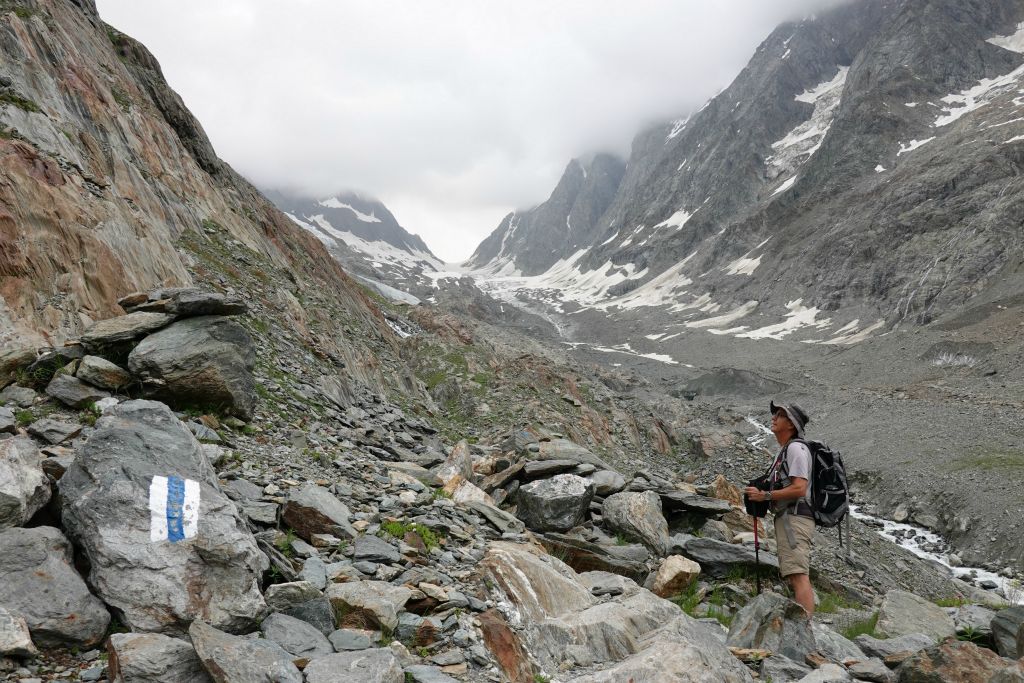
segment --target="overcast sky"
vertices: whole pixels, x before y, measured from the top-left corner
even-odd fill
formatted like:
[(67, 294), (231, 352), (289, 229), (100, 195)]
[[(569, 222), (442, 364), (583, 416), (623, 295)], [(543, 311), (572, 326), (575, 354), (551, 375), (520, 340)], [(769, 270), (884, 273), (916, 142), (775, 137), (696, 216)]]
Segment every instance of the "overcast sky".
[(259, 186), (300, 188), (326, 197), (341, 189), (353, 189), (381, 199), (409, 231), (420, 234), (435, 253), (446, 261), (464, 261), (510, 209), (530, 207), (546, 199), (570, 158), (601, 150), (627, 155), (632, 137), (645, 125), (682, 116), (728, 85), (776, 24), (835, 4), (828, 0), (518, 0), (514, 2), (417, 0), (96, 0), (104, 20), (145, 43), (160, 61), (167, 79), (204, 126), (219, 155)]

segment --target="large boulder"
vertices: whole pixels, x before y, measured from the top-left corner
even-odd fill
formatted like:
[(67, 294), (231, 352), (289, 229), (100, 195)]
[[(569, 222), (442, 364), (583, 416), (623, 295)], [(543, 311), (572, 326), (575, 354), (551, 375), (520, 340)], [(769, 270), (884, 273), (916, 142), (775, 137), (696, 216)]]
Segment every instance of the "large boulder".
[(131, 381), (131, 376), (127, 371), (115, 364), (99, 356), (86, 355), (81, 360), (76, 375), (81, 380), (96, 387), (116, 391), (128, 385)]
[(236, 322), (221, 316), (202, 316), (181, 320), (143, 339), (129, 355), (128, 368), (142, 380), (144, 385), (154, 396), (166, 398), (175, 402), (217, 407), (246, 419), (251, 419), (255, 406), (255, 383), (252, 372), (255, 361), (255, 347), (249, 334)]
[(6, 387), (14, 381), (19, 371), (29, 365), (36, 359), (37, 355), (35, 348), (27, 345), (6, 345), (0, 352), (0, 388)]
[[(681, 545), (681, 553), (699, 563), (705, 573), (714, 577), (721, 577), (726, 575), (734, 568), (761, 570), (765, 567), (778, 569), (778, 558), (762, 549), (758, 554), (752, 546), (741, 545), (728, 543), (709, 538), (689, 537)], [(672, 551), (677, 549), (674, 545)]]
[(110, 621), (110, 616), (101, 601), (92, 595), (73, 565), (72, 546), (59, 530), (48, 526), (28, 529), (17, 528), (0, 531), (0, 605), (26, 621), (36, 644), (44, 647), (71, 646), (91, 647), (102, 640)]
[[(633, 679), (635, 683), (653, 683), (657, 681), (701, 681), (726, 683), (752, 680), (745, 668), (704, 625), (686, 615), (677, 606), (623, 578), (622, 592), (612, 597), (592, 595), (591, 589), (575, 572), (556, 558), (508, 542), (493, 542), (479, 566), (510, 626), (499, 661), (509, 677), (523, 675), (523, 658), (503, 656), (513, 652), (528, 652), (544, 671), (561, 671), (559, 678), (577, 682), (622, 681)], [(581, 666), (587, 670), (574, 673)]]
[(116, 683), (210, 683), (211, 679), (192, 646), (188, 642), (160, 634), (146, 633), (115, 633), (110, 636), (107, 646), (110, 679)]
[(571, 460), (592, 465), (599, 469), (608, 470), (614, 470), (611, 466), (586, 448), (566, 439), (551, 439), (553, 440), (540, 442), (538, 452), (528, 454), (532, 459), (551, 460)]
[(921, 633), (931, 636), (935, 641), (955, 635), (956, 629), (953, 619), (944, 609), (925, 599), (912, 593), (896, 590), (892, 590), (886, 593), (880, 608), (876, 632), (885, 637), (894, 637), (914, 633)]
[(948, 681), (959, 683), (989, 683), (990, 679), (1007, 667), (1008, 662), (991, 650), (980, 647), (970, 642), (960, 641), (950, 638), (937, 645), (932, 646), (915, 654), (902, 662), (897, 671), (900, 683), (944, 683)]
[(1024, 606), (1015, 606), (998, 612), (991, 621), (991, 630), (996, 649), (1002, 656), (1012, 658), (1024, 657)]
[(194, 619), (202, 619), (230, 632), (253, 629), (267, 609), (258, 584), (269, 563), (230, 500), (222, 493), (214, 470), (190, 431), (164, 404), (136, 399), (113, 407), (96, 423), (97, 428), (60, 481), (63, 525), (90, 560), (90, 583), (105, 602), (118, 610), (131, 630), (183, 634)]
[(865, 634), (860, 635), (855, 638), (855, 643), (863, 652), (872, 657), (877, 657), (883, 659), (900, 654), (912, 654), (935, 644), (935, 639), (925, 634), (918, 633), (903, 635), (895, 638), (881, 639)]
[(806, 611), (797, 603), (777, 593), (765, 592), (753, 599), (734, 616), (726, 643), (732, 647), (769, 650), (799, 662), (803, 662), (807, 654), (815, 650), (817, 646), (811, 624)]
[(198, 657), (216, 683), (303, 683), (303, 676), (293, 663), (291, 654), (269, 640), (244, 638), (228, 634), (200, 621), (194, 621), (189, 630), (189, 635)]
[(24, 525), (37, 512), (49, 502), (51, 495), (50, 487), (41, 467), (41, 455), (32, 440), (26, 437), (17, 437), (0, 440), (0, 530), (7, 527)]
[(401, 664), (394, 652), (388, 648), (374, 648), (335, 654), (313, 660), (304, 670), (307, 683), (403, 683), (407, 680)]
[(351, 514), (347, 506), (325, 488), (312, 484), (308, 484), (302, 488), (291, 493), (283, 511), (282, 518), (302, 538), (309, 542), (313, 534), (332, 534), (339, 537), (349, 539), (355, 538), (357, 534), (350, 521)]
[(668, 524), (662, 512), (661, 498), (652, 490), (642, 492), (622, 492), (611, 495), (604, 501), (602, 512), (605, 526), (613, 531), (638, 540), (657, 554), (665, 556), (668, 543)]
[(549, 479), (533, 481), (520, 487), (517, 500), (518, 504), (517, 515), (530, 529), (537, 531), (552, 531), (565, 532), (581, 524), (584, 520), (593, 496), (594, 486), (592, 482), (576, 475), (560, 474)]

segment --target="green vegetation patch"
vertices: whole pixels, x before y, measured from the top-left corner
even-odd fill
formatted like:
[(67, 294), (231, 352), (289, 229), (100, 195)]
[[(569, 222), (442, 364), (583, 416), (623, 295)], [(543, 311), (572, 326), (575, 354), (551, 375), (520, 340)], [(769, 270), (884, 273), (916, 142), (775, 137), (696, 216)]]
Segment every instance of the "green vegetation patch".
[(131, 109), (132, 101), (126, 92), (115, 86), (111, 88), (112, 97), (115, 101), (122, 109), (127, 114)]
[(405, 523), (395, 520), (389, 520), (381, 523), (381, 532), (398, 539), (403, 539), (407, 533), (411, 532), (416, 534), (423, 542), (425, 547), (429, 551), (440, 546), (440, 538), (434, 531), (423, 525), (418, 523)]
[(1024, 471), (1024, 452), (997, 451), (989, 452), (974, 452), (955, 461), (951, 466), (953, 470), (979, 470), (986, 471), (1001, 470)]
[(23, 97), (9, 90), (0, 92), (0, 103), (5, 103), (13, 105), (27, 112), (39, 113), (41, 110), (37, 104), (31, 100)]
[(877, 637), (876, 631), (877, 623), (879, 618), (879, 614), (876, 610), (869, 619), (855, 622), (850, 625), (846, 628), (842, 630), (841, 634), (849, 640), (853, 640), (860, 635), (869, 635), (873, 637)]
[(815, 610), (820, 613), (834, 613), (841, 609), (855, 609), (863, 606), (859, 603), (843, 595), (834, 592), (824, 591), (819, 591), (818, 594), (819, 603)]

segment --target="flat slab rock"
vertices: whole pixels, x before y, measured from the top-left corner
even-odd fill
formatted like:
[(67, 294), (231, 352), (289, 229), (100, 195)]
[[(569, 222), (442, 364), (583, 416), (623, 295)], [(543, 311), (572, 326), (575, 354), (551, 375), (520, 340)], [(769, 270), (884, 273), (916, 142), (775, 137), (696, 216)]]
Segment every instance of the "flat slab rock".
[(160, 634), (130, 633), (116, 633), (111, 635), (107, 644), (109, 674), (111, 680), (135, 683), (212, 683), (212, 679), (206, 671), (195, 650), (189, 642)]
[(912, 593), (896, 590), (892, 590), (886, 593), (880, 608), (876, 631), (888, 637), (894, 637), (914, 633), (921, 633), (931, 636), (934, 641), (955, 635), (956, 629), (953, 619), (944, 609), (925, 599)]
[(61, 421), (49, 418), (43, 418), (30, 424), (28, 430), (30, 434), (52, 445), (56, 445), (64, 442), (76, 436), (81, 433), (83, 427), (79, 424)]
[(72, 408), (80, 409), (109, 397), (109, 393), (101, 389), (92, 386), (70, 375), (64, 374), (58, 374), (50, 381), (45, 390), (46, 394)]
[(95, 430), (60, 481), (63, 526), (90, 560), (90, 582), (101, 599), (121, 612), (131, 630), (183, 635), (193, 619), (202, 618), (228, 631), (252, 630), (267, 610), (258, 584), (269, 563), (231, 501), (221, 492), (216, 475), (195, 438), (165, 404), (133, 399), (112, 408), (95, 424)]
[(0, 440), (0, 530), (7, 527), (24, 525), (49, 502), (51, 495), (50, 487), (41, 465), (41, 455), (32, 440), (26, 437), (16, 437)]
[(88, 349), (94, 349), (113, 344), (130, 341), (155, 331), (168, 325), (174, 321), (174, 316), (155, 312), (134, 312), (127, 315), (99, 321), (95, 323), (82, 334), (81, 341)]
[(352, 539), (356, 537), (357, 533), (350, 523), (351, 515), (347, 506), (325, 488), (312, 484), (308, 484), (301, 489), (290, 494), (289, 499), (283, 510), (282, 516), (285, 522), (302, 538), (309, 541), (313, 534), (330, 533), (343, 538)]
[(303, 683), (303, 676), (293, 663), (291, 655), (276, 644), (266, 640), (239, 637), (225, 633), (197, 620), (190, 626), (189, 635), (198, 657), (204, 667), (218, 683), (252, 683), (256, 682), (291, 683)]
[(389, 648), (376, 648), (364, 650), (340, 653), (320, 658), (309, 663), (305, 669), (306, 683), (405, 683), (405, 673), (396, 655)]

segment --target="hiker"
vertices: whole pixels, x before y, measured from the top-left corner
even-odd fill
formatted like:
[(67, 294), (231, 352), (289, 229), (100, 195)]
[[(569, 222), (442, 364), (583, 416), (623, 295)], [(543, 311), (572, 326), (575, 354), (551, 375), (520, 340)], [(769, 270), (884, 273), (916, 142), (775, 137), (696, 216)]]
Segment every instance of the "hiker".
[(775, 520), (775, 532), (781, 576), (788, 582), (798, 603), (804, 607), (810, 619), (814, 611), (814, 594), (809, 577), (811, 541), (815, 526), (814, 517), (811, 506), (809, 481), (812, 469), (811, 452), (805, 443), (793, 439), (804, 439), (804, 429), (809, 421), (807, 414), (796, 404), (778, 405), (771, 402), (771, 430), (782, 448), (769, 471), (770, 490), (764, 491), (752, 486), (745, 488), (745, 495), (752, 501), (769, 501)]

